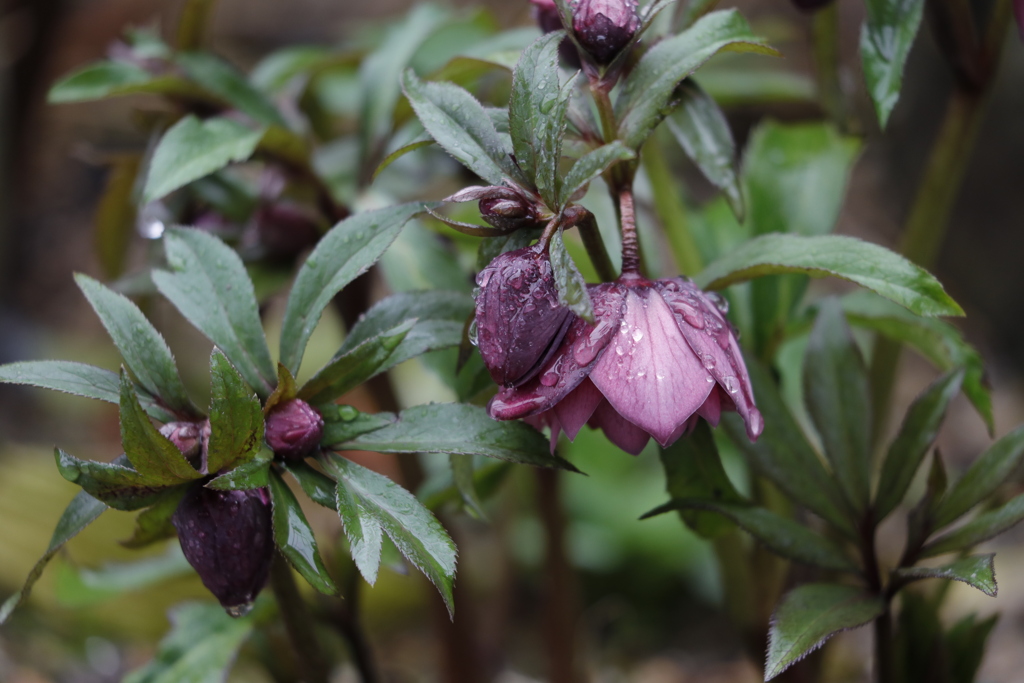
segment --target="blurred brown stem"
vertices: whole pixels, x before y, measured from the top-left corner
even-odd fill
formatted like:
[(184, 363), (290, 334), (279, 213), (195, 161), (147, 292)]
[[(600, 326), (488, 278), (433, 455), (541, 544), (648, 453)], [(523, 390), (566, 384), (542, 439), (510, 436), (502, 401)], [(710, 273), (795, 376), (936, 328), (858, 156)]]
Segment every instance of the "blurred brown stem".
[(329, 683), (329, 669), (317, 639), (311, 615), (296, 585), (291, 568), (283, 557), (278, 552), (274, 558), (271, 570), (270, 584), (278, 604), (280, 614), (286, 631), (294, 651), (298, 671), (306, 683)]

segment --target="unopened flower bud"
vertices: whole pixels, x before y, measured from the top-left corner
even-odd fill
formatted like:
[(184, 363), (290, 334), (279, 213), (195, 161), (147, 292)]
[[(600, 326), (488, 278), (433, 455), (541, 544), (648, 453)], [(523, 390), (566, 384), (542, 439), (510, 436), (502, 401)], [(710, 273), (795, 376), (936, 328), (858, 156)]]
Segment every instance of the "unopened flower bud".
[(321, 415), (307, 403), (300, 399), (291, 399), (275, 406), (266, 417), (265, 440), (270, 447), (278, 456), (288, 459), (303, 459), (318, 446), (323, 434), (324, 421)]
[(537, 220), (532, 205), (520, 197), (510, 198), (495, 197), (481, 199), (478, 204), (482, 219), (494, 227), (509, 231), (525, 227), (533, 227)]
[(579, 43), (599, 65), (608, 65), (628, 45), (640, 26), (636, 0), (580, 0), (573, 10), (573, 30)]
[(537, 245), (499, 255), (476, 277), (480, 289), (476, 297), (477, 343), (484, 361), (493, 379), (502, 386), (517, 386), (532, 378), (559, 344), (572, 320), (571, 312), (559, 304), (550, 260), (545, 248)]
[(203, 453), (206, 443), (203, 432), (205, 426), (201, 423), (184, 421), (166, 423), (159, 429), (160, 433), (173, 443), (190, 463), (198, 469), (202, 469), (203, 459)]
[(236, 491), (217, 491), (196, 484), (184, 497), (172, 518), (183, 553), (204, 584), (232, 616), (244, 616), (266, 582), (274, 552), (273, 534), (269, 491), (265, 488)]

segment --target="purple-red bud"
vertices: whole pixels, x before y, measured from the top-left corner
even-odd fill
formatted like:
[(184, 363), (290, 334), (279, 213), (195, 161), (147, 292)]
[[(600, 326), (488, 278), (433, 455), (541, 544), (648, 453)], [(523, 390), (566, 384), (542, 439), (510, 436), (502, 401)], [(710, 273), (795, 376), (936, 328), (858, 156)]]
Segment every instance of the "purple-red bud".
[(545, 248), (536, 245), (500, 255), (478, 274), (477, 282), (480, 288), (476, 296), (476, 317), (477, 343), (486, 366), (495, 382), (508, 387), (520, 385), (533, 377), (563, 338), (572, 320), (571, 312), (559, 304), (550, 260)]
[(269, 491), (265, 488), (237, 491), (220, 491), (194, 485), (181, 502), (172, 518), (183, 553), (204, 584), (232, 616), (240, 616), (244, 614), (267, 581), (274, 551), (273, 532)]
[[(159, 429), (160, 433), (173, 443), (190, 463), (201, 471), (205, 460), (204, 456), (208, 434), (204, 434), (204, 423), (183, 421), (166, 423)], [(208, 433), (208, 421), (205, 429)]]
[(537, 217), (532, 205), (520, 197), (510, 198), (496, 197), (482, 198), (478, 204), (482, 219), (494, 227), (504, 230), (510, 231), (526, 227), (534, 227), (537, 222)]
[(587, 51), (596, 63), (603, 65), (609, 65), (615, 58), (630, 42), (640, 26), (636, 0), (580, 0), (573, 9), (573, 31), (579, 44)]
[(288, 459), (302, 459), (312, 452), (318, 446), (323, 434), (324, 421), (321, 415), (307, 403), (300, 399), (292, 399), (277, 405), (267, 414), (265, 436), (267, 443), (277, 456)]

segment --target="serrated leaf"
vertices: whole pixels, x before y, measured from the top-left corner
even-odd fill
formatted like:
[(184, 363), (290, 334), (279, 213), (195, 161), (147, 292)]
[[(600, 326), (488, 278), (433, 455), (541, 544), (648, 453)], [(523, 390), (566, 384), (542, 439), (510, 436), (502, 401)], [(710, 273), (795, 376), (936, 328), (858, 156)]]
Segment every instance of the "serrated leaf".
[(338, 595), (338, 590), (321, 559), (313, 532), (293, 493), (277, 472), (270, 470), (269, 485), (273, 507), (273, 517), (274, 537), (277, 547), (289, 562), (309, 584), (322, 593), (329, 595)]
[(308, 340), (317, 324), (324, 309), (342, 288), (373, 265), (395, 239), (407, 221), (422, 210), (422, 203), (409, 203), (354, 215), (339, 223), (323, 237), (300, 269), (289, 296), (282, 327), (280, 361), (295, 375), (298, 371)]
[(361, 574), (370, 585), (374, 585), (378, 575), (383, 544), (383, 529), (378, 517), (371, 510), (371, 506), (364, 502), (340, 479), (334, 486), (336, 507), (348, 542), (350, 554)]
[(132, 549), (138, 549), (168, 538), (176, 536), (176, 530), (172, 523), (172, 517), (189, 487), (180, 486), (169, 489), (163, 493), (159, 499), (149, 507), (138, 514), (135, 524), (135, 528), (131, 537), (120, 542), (122, 546)]
[(724, 49), (773, 55), (778, 53), (752, 33), (748, 24), (735, 9), (711, 13), (701, 18), (690, 28), (675, 36), (665, 39), (646, 52), (629, 75), (615, 104), (616, 117), (619, 122), (619, 139), (630, 148), (638, 149), (667, 113), (677, 85), (716, 53)]
[(885, 601), (854, 586), (818, 583), (801, 586), (786, 594), (774, 615), (769, 633), (769, 642), (765, 676), (766, 681), (773, 678), (817, 648), (838, 632), (859, 627), (881, 616), (886, 610)]
[(835, 235), (807, 236), (788, 234), (768, 234), (746, 241), (711, 264), (694, 279), (704, 289), (721, 289), (730, 285), (768, 275), (786, 273), (803, 273), (814, 277), (833, 276), (856, 283), (881, 295), (922, 316), (961, 316), (964, 312), (932, 275), (894, 252), (879, 246), (855, 238)]
[(509, 150), (505, 148), (488, 115), (479, 102), (464, 89), (449, 83), (434, 83), (420, 81), (410, 69), (403, 75), (403, 89), (424, 128), (451, 156), (492, 185), (500, 185), (506, 175), (525, 184), (529, 184), (509, 157)]
[(287, 368), (280, 362), (278, 364), (278, 383), (274, 390), (267, 399), (263, 407), (263, 411), (264, 415), (268, 415), (277, 404), (296, 398), (298, 393), (298, 387), (294, 378)]
[(931, 578), (954, 580), (962, 582), (972, 586), (991, 597), (996, 597), (998, 587), (996, 582), (993, 562), (994, 554), (986, 554), (961, 558), (947, 565), (936, 567), (928, 567), (920, 566), (899, 568), (895, 573), (898, 578), (910, 581)]
[(251, 387), (262, 397), (268, 396), (276, 384), (276, 374), (263, 331), (253, 286), (237, 253), (214, 236), (195, 229), (170, 229), (164, 236), (164, 246), (171, 271), (154, 271), (152, 277), (158, 289), (192, 324), (218, 347)]
[(566, 124), (566, 113), (574, 78), (563, 86), (560, 82), (558, 63), (558, 46), (566, 35), (561, 31), (555, 31), (540, 37), (524, 50), (515, 67), (509, 106), (510, 132), (516, 163), (551, 208), (556, 209), (559, 203), (558, 182), (558, 167)]
[(644, 518), (674, 510), (701, 510), (715, 512), (733, 521), (776, 554), (795, 561), (832, 570), (855, 573), (860, 570), (843, 549), (834, 542), (812, 531), (803, 525), (765, 509), (744, 503), (730, 503), (707, 499), (688, 498), (673, 500), (645, 514)]
[(228, 671), (242, 644), (254, 629), (256, 621), (253, 615), (236, 619), (229, 616), (215, 603), (186, 603), (172, 609), (170, 615), (172, 630), (161, 642), (152, 662), (130, 673), (123, 679), (124, 683), (220, 683), (226, 679)]
[[(101, 400), (109, 403), (118, 404), (120, 400), (120, 380), (117, 373), (85, 364), (67, 361), (50, 360), (48, 361), (28, 361), (0, 365), (0, 382), (25, 385), (54, 390), (86, 398)], [(157, 403), (156, 399), (142, 388), (137, 386), (138, 397), (146, 412), (152, 417), (163, 422), (175, 421), (176, 417)]]
[[(745, 212), (743, 194), (739, 179), (737, 149), (728, 121), (716, 102), (694, 80), (688, 79), (681, 82), (676, 91), (678, 103), (667, 119), (668, 128), (687, 155), (698, 167), (708, 180), (723, 191), (738, 220), (742, 221)], [(784, 202), (785, 198), (780, 196), (776, 200)]]
[(882, 469), (874, 504), (874, 519), (880, 522), (902, 501), (923, 459), (934, 443), (951, 401), (959, 392), (964, 373), (960, 371), (951, 371), (933, 382), (910, 406), (898, 433), (888, 450)]
[(209, 481), (205, 486), (217, 490), (249, 490), (269, 486), (269, 473), (271, 464), (273, 460), (273, 452), (265, 447), (259, 450), (254, 458), (235, 467), (229, 471)]
[(396, 327), (366, 341), (346, 353), (336, 356), (310, 379), (299, 391), (299, 397), (311, 403), (324, 403), (336, 399), (372, 377), (395, 365), (390, 359), (415, 324), (416, 320), (407, 320)]
[[(701, 420), (692, 433), (678, 440), (670, 446), (659, 449), (660, 459), (666, 478), (666, 490), (673, 499), (704, 499), (729, 503), (743, 502), (742, 496), (736, 491), (724, 470), (708, 424)], [(716, 538), (734, 527), (733, 523), (721, 515), (688, 509), (679, 509), (680, 517), (689, 528), (704, 538)]]
[(215, 474), (226, 468), (232, 468), (250, 461), (256, 456), (262, 446), (264, 431), (263, 411), (259, 399), (220, 350), (215, 348), (211, 355), (210, 367), (211, 377), (210, 422), (211, 431), (208, 443), (207, 473)]
[(325, 421), (324, 434), (320, 444), (328, 447), (334, 444), (347, 442), (357, 437), (393, 424), (397, 421), (397, 416), (392, 413), (379, 413), (373, 414), (361, 413), (351, 406), (330, 404), (319, 408)]
[(202, 95), (202, 91), (194, 85), (179, 77), (173, 76), (155, 76), (139, 66), (125, 62), (104, 60), (93, 63), (59, 80), (49, 91), (47, 101), (52, 104), (92, 101), (111, 97), (145, 93), (187, 97), (191, 96)]
[(336, 482), (308, 464), (304, 461), (281, 462), (285, 470), (289, 472), (299, 484), (305, 494), (315, 503), (332, 510), (337, 510), (337, 503), (335, 494)]
[(264, 134), (266, 129), (252, 129), (233, 120), (221, 117), (213, 117), (202, 121), (190, 114), (179, 121), (164, 134), (157, 146), (151, 159), (143, 192), (143, 204), (155, 201), (192, 182), (208, 175), (232, 163), (247, 160), (252, 156)]
[(326, 438), (321, 442), (339, 450), (363, 450), (398, 453), (449, 453), (479, 455), (530, 465), (578, 471), (575, 467), (560, 457), (550, 454), (548, 443), (541, 434), (531, 427), (519, 422), (500, 422), (491, 418), (483, 407), (453, 403), (420, 405), (401, 411), (396, 422), (342, 442), (329, 443)]
[(181, 380), (172, 354), (164, 339), (134, 303), (88, 276), (76, 274), (74, 279), (103, 324), (121, 355), (134, 380), (148, 392), (161, 400), (168, 409), (190, 416), (197, 416), (201, 414), (191, 401)]
[(844, 309), (851, 324), (876, 331), (894, 340), (913, 348), (943, 372), (958, 368), (964, 368), (962, 390), (985, 422), (990, 435), (994, 435), (994, 421), (990, 390), (985, 374), (984, 362), (977, 350), (967, 343), (957, 328), (943, 321), (916, 316), (905, 309), (870, 292), (858, 291), (842, 298)]
[(59, 552), (64, 545), (99, 517), (108, 507), (82, 490), (73, 498), (59, 519), (46, 551), (32, 568), (22, 588), (0, 604), (0, 625), (4, 624), (13, 612), (29, 595), (34, 585), (51, 559)]
[(203, 475), (188, 462), (180, 450), (152, 424), (139, 403), (132, 384), (126, 373), (122, 372), (121, 379), (120, 416), (121, 438), (126, 457), (147, 485), (172, 485), (194, 480)]
[(251, 84), (243, 73), (222, 59), (210, 53), (197, 51), (178, 53), (176, 60), (177, 64), (182, 67), (188, 76), (207, 90), (215, 94), (259, 123), (268, 126), (274, 125), (286, 127), (286, 123), (277, 109), (262, 93)]
[(577, 160), (570, 169), (565, 178), (560, 189), (557, 205), (553, 208), (559, 209), (565, 206), (573, 197), (578, 192), (617, 162), (631, 160), (637, 157), (635, 153), (617, 140), (611, 143), (591, 150)]
[(1020, 494), (996, 509), (983, 513), (965, 524), (937, 538), (926, 545), (920, 553), (920, 557), (930, 557), (970, 548), (1009, 529), (1024, 520), (1024, 494)]
[(899, 98), (905, 62), (918, 32), (924, 8), (924, 0), (865, 0), (867, 16), (861, 32), (860, 49), (864, 73), (870, 95), (873, 101), (880, 125), (884, 129), (889, 117)]
[(576, 315), (591, 323), (595, 320), (592, 302), (584, 280), (566, 248), (562, 236), (562, 230), (558, 229), (552, 237), (550, 243), (550, 260), (558, 298), (558, 302), (561, 306), (569, 309)]
[(818, 317), (809, 338), (803, 366), (803, 384), (805, 405), (819, 435), (837, 481), (856, 514), (860, 515), (867, 507), (870, 495), (870, 404), (867, 374), (863, 361), (837, 300), (828, 298), (820, 305)]
[(449, 456), (449, 463), (452, 473), (453, 482), (460, 495), (466, 509), (473, 516), (481, 520), (486, 520), (487, 516), (477, 492), (474, 480), (475, 469), (472, 455), (453, 454)]
[[(452, 588), (456, 565), (456, 547), (441, 524), (411, 493), (386, 477), (333, 454), (325, 454), (320, 461), (326, 472), (338, 481), (338, 502), (347, 533), (353, 520), (346, 520), (346, 515), (351, 513), (353, 504), (358, 504), (355, 514), (361, 517), (371, 516), (395, 544), (405, 557), (429, 578), (439, 590), (450, 612), (454, 611)], [(360, 520), (360, 530), (365, 534), (359, 541), (360, 555), (365, 557), (365, 551), (372, 551), (373, 538), (365, 535), (367, 529)]]
[(988, 449), (976, 460), (959, 481), (957, 481), (940, 501), (934, 513), (935, 529), (941, 528), (956, 520), (994, 492), (1020, 464), (1024, 456), (1024, 424), (1000, 439)]
[(84, 491), (112, 508), (125, 511), (134, 511), (150, 506), (161, 500), (171, 487), (154, 481), (134, 470), (123, 455), (111, 463), (104, 463), (79, 459), (58, 448), (54, 452), (58, 472), (68, 481), (81, 487)]

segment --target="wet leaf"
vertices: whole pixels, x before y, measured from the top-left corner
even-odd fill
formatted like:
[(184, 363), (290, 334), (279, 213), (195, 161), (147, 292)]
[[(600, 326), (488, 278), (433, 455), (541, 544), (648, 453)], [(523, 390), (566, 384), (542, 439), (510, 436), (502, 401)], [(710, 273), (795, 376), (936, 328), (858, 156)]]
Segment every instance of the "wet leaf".
[(193, 480), (203, 476), (186, 459), (180, 450), (152, 424), (139, 403), (130, 380), (122, 370), (121, 381), (120, 414), (121, 438), (126, 457), (147, 485), (172, 485)]
[(560, 305), (570, 310), (576, 315), (591, 323), (595, 321), (592, 301), (583, 278), (565, 247), (560, 228), (552, 237), (550, 244), (550, 260)]
[(636, 156), (634, 152), (617, 141), (599, 147), (588, 152), (577, 160), (570, 169), (565, 178), (559, 193), (556, 209), (564, 207), (573, 197), (579, 191), (618, 162), (632, 160)]
[(902, 84), (902, 77), (905, 63), (918, 31), (922, 17), (924, 4), (923, 0), (866, 0), (867, 17), (861, 31), (860, 50), (869, 93), (874, 103), (880, 125), (884, 129), (890, 115), (898, 100)]
[(921, 557), (930, 557), (956, 551), (969, 549), (986, 540), (1002, 533), (1024, 520), (1024, 494), (1021, 494), (996, 509), (983, 513), (965, 524), (937, 538), (925, 546), (921, 553)]
[(897, 577), (907, 580), (917, 580), (931, 578), (954, 580), (962, 582), (972, 586), (991, 597), (995, 597), (998, 589), (995, 577), (993, 560), (995, 554), (986, 554), (961, 558), (947, 565), (936, 567), (926, 567), (920, 566), (899, 568), (895, 573)]
[(322, 593), (329, 595), (338, 595), (338, 590), (321, 559), (313, 532), (293, 493), (277, 472), (270, 470), (269, 485), (273, 507), (274, 542), (289, 562), (309, 584)]
[(211, 53), (195, 51), (179, 53), (176, 59), (178, 65), (182, 67), (188, 76), (208, 91), (213, 93), (250, 117), (255, 121), (266, 126), (274, 125), (283, 127), (287, 125), (277, 108), (256, 88), (250, 83), (244, 74), (232, 65)]
[(111, 97), (146, 93), (173, 96), (191, 97), (203, 95), (201, 89), (177, 76), (155, 76), (139, 66), (125, 62), (104, 60), (93, 63), (61, 79), (50, 89), (47, 100), (51, 104), (91, 101)]
[(259, 399), (220, 350), (215, 348), (211, 356), (211, 396), (210, 415), (211, 433), (208, 445), (207, 471), (213, 475), (224, 469), (246, 463), (254, 458), (262, 446), (264, 429), (263, 411)]
[(954, 484), (938, 504), (934, 514), (935, 528), (941, 528), (956, 520), (994, 492), (1020, 464), (1024, 456), (1024, 424), (1000, 439), (988, 449), (976, 460), (959, 481)]

